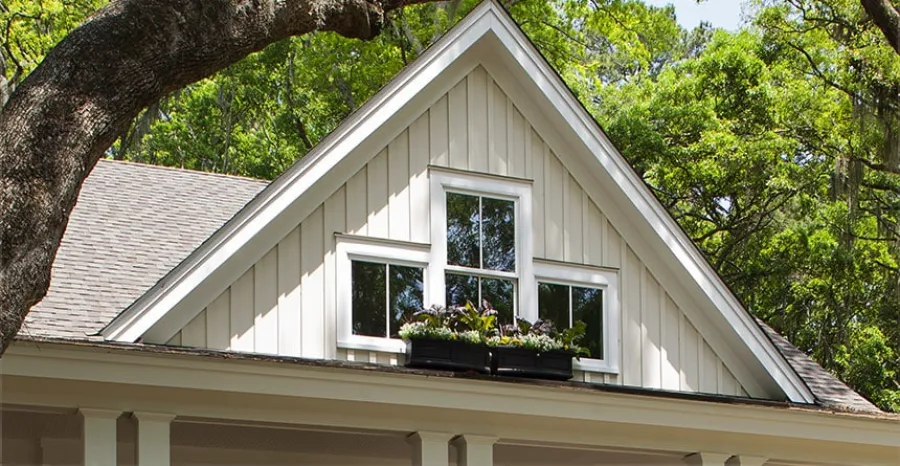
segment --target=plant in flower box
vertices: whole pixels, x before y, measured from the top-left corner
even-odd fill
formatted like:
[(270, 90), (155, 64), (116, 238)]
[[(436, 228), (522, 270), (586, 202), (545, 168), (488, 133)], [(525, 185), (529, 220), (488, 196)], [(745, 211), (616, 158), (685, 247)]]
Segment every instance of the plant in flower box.
[(584, 334), (586, 326), (580, 321), (570, 328), (560, 332), (555, 329), (552, 322), (539, 320), (533, 323), (517, 317), (516, 324), (504, 326), (501, 330), (501, 335), (488, 338), (487, 344), (493, 348), (492, 374), (499, 375), (557, 380), (569, 380), (572, 376), (572, 357), (589, 356), (588, 350), (577, 344)]
[(447, 308), (436, 306), (416, 312), (412, 317), (416, 320), (404, 324), (399, 331), (400, 336), (406, 341), (406, 367), (428, 368), (486, 373), (490, 372), (490, 352), (485, 343), (489, 329), (493, 328), (496, 317), (488, 312), (482, 312), (474, 308), (470, 302), (463, 308)]

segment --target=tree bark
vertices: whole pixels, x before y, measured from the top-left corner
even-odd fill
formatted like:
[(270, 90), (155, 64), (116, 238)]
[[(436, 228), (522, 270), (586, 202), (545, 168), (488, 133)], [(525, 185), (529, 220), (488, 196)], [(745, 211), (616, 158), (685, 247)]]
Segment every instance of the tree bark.
[(876, 25), (880, 29), (887, 40), (896, 53), (900, 54), (900, 13), (893, 5), (891, 0), (861, 0), (861, 4), (865, 10), (873, 20)]
[(332, 31), (350, 38), (371, 39), (381, 31), (387, 12), (410, 3), (421, 3), (427, 0), (117, 0), (97, 12), (50, 51), (41, 64), (19, 84), (0, 114), (0, 356), (6, 350), (23, 322), (27, 311), (44, 297), (49, 285), (51, 265), (83, 181), (99, 159), (142, 109), (171, 92), (203, 78), (280, 39), (319, 30)]

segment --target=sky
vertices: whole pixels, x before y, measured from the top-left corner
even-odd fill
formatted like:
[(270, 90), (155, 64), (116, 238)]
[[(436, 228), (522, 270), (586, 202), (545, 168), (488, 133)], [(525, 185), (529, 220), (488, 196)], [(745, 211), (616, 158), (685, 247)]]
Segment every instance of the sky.
[(705, 0), (700, 3), (695, 0), (645, 0), (649, 5), (662, 6), (670, 4), (675, 6), (677, 20), (680, 25), (688, 29), (693, 29), (702, 21), (710, 22), (715, 27), (733, 31), (737, 29), (741, 22), (742, 0)]

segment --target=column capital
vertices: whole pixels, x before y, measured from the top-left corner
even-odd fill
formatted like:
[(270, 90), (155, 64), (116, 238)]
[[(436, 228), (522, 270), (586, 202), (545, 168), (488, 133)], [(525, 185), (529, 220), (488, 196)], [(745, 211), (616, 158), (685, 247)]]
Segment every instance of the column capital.
[(408, 443), (438, 442), (448, 443), (454, 436), (450, 433), (429, 431), (419, 431), (409, 434), (406, 439)]
[(112, 409), (79, 407), (78, 411), (84, 418), (97, 419), (116, 419), (122, 415), (124, 411)]
[(698, 452), (686, 456), (683, 460), (686, 464), (693, 466), (724, 466), (732, 455), (719, 453), (705, 452)]
[(752, 456), (742, 455), (737, 455), (732, 457), (726, 462), (726, 466), (763, 466), (767, 462), (767, 458), (763, 457)]
[(453, 438), (451, 441), (454, 445), (458, 444), (463, 443), (470, 445), (494, 445), (500, 438), (493, 436), (474, 435), (468, 434), (463, 435), (459, 435)]
[(151, 412), (137, 411), (133, 411), (132, 416), (139, 422), (155, 422), (170, 423), (176, 418), (176, 414), (166, 413)]
[(453, 435), (448, 433), (441, 432), (417, 431), (407, 436), (407, 440), (412, 446), (412, 459), (411, 464), (414, 466), (448, 466), (449, 460), (449, 442)]

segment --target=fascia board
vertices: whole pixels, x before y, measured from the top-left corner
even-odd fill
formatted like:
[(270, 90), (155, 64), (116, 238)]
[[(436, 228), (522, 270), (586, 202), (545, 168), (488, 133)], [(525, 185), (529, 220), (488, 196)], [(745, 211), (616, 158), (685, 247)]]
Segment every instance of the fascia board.
[[(420, 58), (388, 84), (384, 90), (371, 99), (327, 137), (307, 156), (274, 181), (199, 248), (104, 328), (101, 333), (107, 340), (125, 342), (137, 341), (168, 313), (175, 308), (216, 270), (221, 267), (340, 162), (378, 128), (384, 122), (388, 120), (489, 31), (491, 23), (488, 14), (498, 7), (491, 2), (481, 4), (449, 33), (435, 44)], [(185, 316), (185, 324), (193, 316)]]
[(342, 368), (235, 360), (196, 355), (125, 352), (107, 348), (74, 347), (63, 344), (43, 343), (40, 347), (15, 343), (3, 358), (4, 376), (13, 376), (181, 389), (375, 403), (399, 406), (459, 409), (459, 400), (466, 399), (465, 408), (476, 415), (505, 414), (595, 422), (606, 422), (672, 428), (693, 428), (725, 433), (768, 436), (865, 445), (895, 447), (900, 436), (900, 419), (874, 418), (798, 408), (742, 405), (604, 392), (578, 388), (506, 383), (486, 380), (460, 379)]

